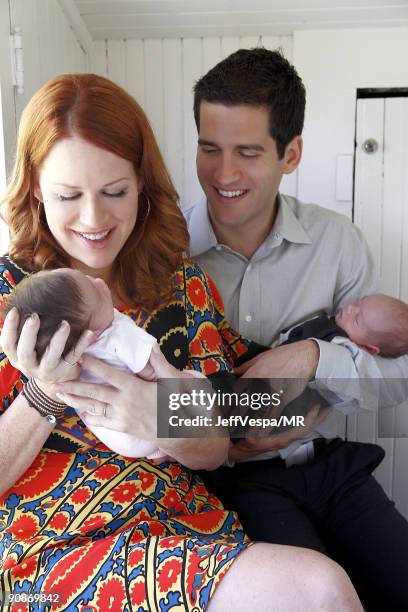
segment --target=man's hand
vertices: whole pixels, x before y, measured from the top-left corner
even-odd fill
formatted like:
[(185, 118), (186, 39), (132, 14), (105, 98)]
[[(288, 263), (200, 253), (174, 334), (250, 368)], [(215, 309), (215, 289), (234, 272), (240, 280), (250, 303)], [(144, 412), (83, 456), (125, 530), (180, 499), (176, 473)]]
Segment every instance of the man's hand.
[(315, 405), (308, 413), (305, 418), (304, 425), (300, 427), (295, 427), (287, 431), (271, 436), (261, 438), (249, 437), (236, 443), (231, 442), (229, 447), (228, 458), (234, 461), (242, 461), (256, 456), (262, 453), (270, 451), (277, 451), (287, 447), (294, 442), (305, 437), (319, 424), (324, 420), (331, 410), (329, 407), (322, 409)]
[(305, 340), (294, 343), (274, 348), (258, 355), (244, 364), (235, 369), (236, 374), (245, 378), (267, 378), (286, 379), (293, 378), (310, 380), (315, 377), (319, 359), (319, 347), (317, 343), (312, 340)]

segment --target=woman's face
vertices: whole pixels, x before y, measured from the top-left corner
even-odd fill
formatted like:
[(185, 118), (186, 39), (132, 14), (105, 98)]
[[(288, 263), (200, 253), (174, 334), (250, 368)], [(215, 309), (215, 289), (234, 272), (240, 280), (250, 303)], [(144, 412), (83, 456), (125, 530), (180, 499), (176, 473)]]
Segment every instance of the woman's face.
[(92, 276), (100, 277), (109, 282), (112, 265), (133, 229), (137, 218), (138, 197), (141, 187), (131, 162), (77, 137), (60, 140), (51, 150), (40, 168), (38, 184), (35, 193), (36, 197), (44, 203), (45, 214), (48, 226), (55, 239), (70, 257), (72, 267), (80, 270)]

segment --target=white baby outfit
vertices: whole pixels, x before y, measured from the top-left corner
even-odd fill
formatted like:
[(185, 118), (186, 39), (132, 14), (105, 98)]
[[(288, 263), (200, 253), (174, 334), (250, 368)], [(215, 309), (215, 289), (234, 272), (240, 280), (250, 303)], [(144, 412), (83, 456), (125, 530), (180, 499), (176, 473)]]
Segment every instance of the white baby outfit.
[[(103, 331), (94, 343), (87, 349), (86, 353), (124, 371), (136, 374), (144, 368), (149, 360), (152, 348), (156, 341), (154, 337), (136, 325), (131, 318), (114, 309), (114, 317), (111, 325)], [(144, 457), (157, 459), (166, 454), (151, 442), (139, 439), (133, 435), (87, 424), (90, 430), (108, 447), (118, 454), (129, 457)], [(93, 374), (88, 370), (82, 369), (80, 378), (82, 381), (102, 383), (106, 384), (108, 381), (103, 380)]]

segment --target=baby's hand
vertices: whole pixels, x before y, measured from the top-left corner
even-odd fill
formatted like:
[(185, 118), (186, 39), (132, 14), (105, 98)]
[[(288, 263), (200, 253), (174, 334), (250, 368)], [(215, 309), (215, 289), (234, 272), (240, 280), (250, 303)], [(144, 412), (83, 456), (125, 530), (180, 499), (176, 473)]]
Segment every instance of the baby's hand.
[(139, 372), (137, 373), (137, 377), (138, 376), (144, 380), (149, 381), (156, 381), (157, 377), (155, 371), (149, 361), (144, 368)]

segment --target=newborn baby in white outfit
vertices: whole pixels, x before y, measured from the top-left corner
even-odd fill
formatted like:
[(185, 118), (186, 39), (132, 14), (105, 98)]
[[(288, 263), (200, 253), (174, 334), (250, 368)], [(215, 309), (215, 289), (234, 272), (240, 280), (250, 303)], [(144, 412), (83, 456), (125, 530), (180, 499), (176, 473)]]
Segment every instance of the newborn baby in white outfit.
[[(109, 288), (102, 279), (90, 277), (75, 269), (62, 268), (51, 271), (43, 271), (30, 275), (19, 284), (7, 300), (6, 312), (15, 306), (20, 312), (20, 330), (26, 319), (31, 313), (37, 313), (40, 318), (40, 327), (36, 345), (37, 357), (41, 357), (51, 338), (63, 319), (70, 324), (71, 332), (64, 350), (64, 356), (73, 348), (84, 330), (89, 329), (98, 336), (95, 341), (85, 352), (122, 370), (136, 374), (147, 380), (155, 380), (155, 373), (149, 362), (152, 347), (157, 342), (155, 338), (136, 325), (132, 319), (114, 308)], [(129, 457), (146, 457), (150, 459), (158, 459), (167, 455), (151, 442), (139, 439), (132, 435), (100, 427), (88, 425), (89, 429), (108, 447), (116, 453)], [(86, 370), (81, 370), (81, 380), (105, 384), (110, 382), (103, 380)], [(186, 371), (194, 377), (203, 377), (199, 372)]]

